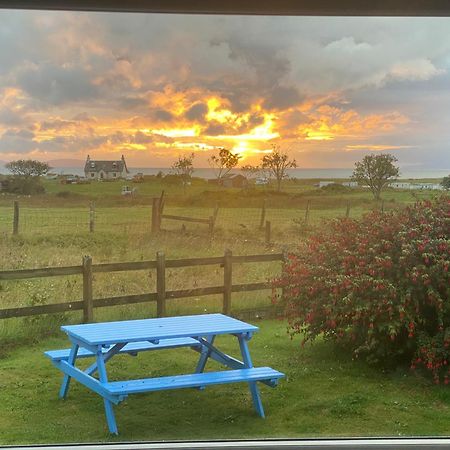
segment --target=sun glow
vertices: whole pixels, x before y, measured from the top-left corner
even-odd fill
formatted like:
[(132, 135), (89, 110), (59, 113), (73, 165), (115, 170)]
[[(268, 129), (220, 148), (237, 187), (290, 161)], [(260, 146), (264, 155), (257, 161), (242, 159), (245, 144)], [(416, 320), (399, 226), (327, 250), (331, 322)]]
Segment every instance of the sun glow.
[[(183, 129), (183, 128), (162, 129), (158, 129), (148, 130), (153, 134), (155, 134), (163, 136), (172, 138), (193, 137), (197, 136), (201, 133), (199, 127), (191, 127), (193, 128), (187, 128)], [(143, 131), (145, 130), (140, 130)]]

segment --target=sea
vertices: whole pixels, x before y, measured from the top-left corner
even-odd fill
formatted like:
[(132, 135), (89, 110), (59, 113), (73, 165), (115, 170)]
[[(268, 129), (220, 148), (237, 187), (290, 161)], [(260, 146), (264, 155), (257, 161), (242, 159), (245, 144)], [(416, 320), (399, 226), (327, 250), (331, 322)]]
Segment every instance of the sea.
[[(328, 179), (348, 179), (352, 174), (353, 168), (297, 168), (287, 170), (290, 178), (327, 180)], [(449, 175), (450, 169), (428, 169), (406, 168), (400, 168), (400, 179), (439, 179)], [(171, 168), (129, 167), (130, 175), (141, 173), (145, 175), (156, 175), (161, 172), (164, 175), (173, 173)], [(51, 173), (63, 175), (73, 175), (84, 176), (84, 167), (60, 167), (51, 169)], [(210, 168), (198, 168), (194, 170), (193, 176), (206, 179), (216, 178), (214, 169)], [(7, 170), (2, 166), (0, 166), (0, 174), (8, 174)], [(240, 169), (233, 169), (232, 173), (239, 173)]]

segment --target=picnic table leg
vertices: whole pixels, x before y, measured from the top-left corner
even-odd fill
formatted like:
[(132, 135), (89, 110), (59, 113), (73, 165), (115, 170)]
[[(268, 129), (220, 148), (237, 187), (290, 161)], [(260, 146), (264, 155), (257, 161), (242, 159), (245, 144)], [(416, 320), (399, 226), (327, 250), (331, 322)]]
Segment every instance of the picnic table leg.
[[(258, 387), (256, 382), (249, 382), (249, 387), (252, 397), (254, 407), (256, 411), (260, 417), (265, 418), (264, 411)], [(252, 368), (253, 366), (251, 358), (246, 339), (243, 335), (239, 335), (238, 338), (241, 352), (245, 368)]]
[[(63, 380), (59, 393), (59, 397), (63, 399), (65, 399), (67, 395), (69, 387), (71, 377), (69, 375), (65, 374)], [(72, 346), (69, 356), (68, 361), (68, 363), (74, 367), (79, 347), (78, 344), (73, 343)]]
[[(202, 373), (204, 370), (208, 359), (211, 354), (211, 350), (205, 346), (202, 346), (201, 353), (195, 372), (196, 373)], [(214, 335), (212, 336), (208, 336), (206, 339), (207, 342), (212, 345), (214, 342), (215, 337)]]
[[(107, 422), (110, 433), (118, 435), (118, 430), (113, 409), (113, 406), (110, 400), (103, 398)], [(99, 346), (96, 357), (97, 363), (97, 368), (99, 375), (99, 379), (101, 383), (107, 383), (108, 380), (106, 371), (105, 362), (103, 357), (102, 350), (101, 346)]]

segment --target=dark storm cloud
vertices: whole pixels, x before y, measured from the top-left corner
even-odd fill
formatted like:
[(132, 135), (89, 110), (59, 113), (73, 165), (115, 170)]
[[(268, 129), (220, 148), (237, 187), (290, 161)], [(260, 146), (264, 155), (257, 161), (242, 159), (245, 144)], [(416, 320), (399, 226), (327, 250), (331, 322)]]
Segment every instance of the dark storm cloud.
[(95, 149), (108, 142), (111, 137), (109, 136), (81, 136), (74, 135), (70, 136), (58, 136), (39, 142), (35, 147), (47, 152), (73, 152), (86, 149), (87, 150)]
[(153, 142), (154, 140), (153, 136), (151, 135), (144, 134), (144, 133), (139, 131), (135, 133), (134, 138), (134, 143), (139, 144), (148, 144)]
[(264, 123), (264, 118), (262, 115), (258, 114), (251, 114), (247, 122), (247, 124), (253, 128), (254, 127), (260, 125)]
[(169, 111), (161, 109), (159, 109), (152, 112), (152, 116), (158, 121), (165, 122), (171, 122), (175, 119), (174, 118), (173, 114)]
[(15, 111), (7, 107), (3, 107), (5, 108), (0, 108), (0, 124), (10, 127), (15, 127), (23, 125), (26, 121), (24, 117), (22, 115)]
[(54, 119), (56, 120), (44, 121), (40, 124), (40, 129), (43, 131), (53, 130), (57, 131), (76, 125), (76, 122), (74, 121), (63, 120), (59, 119)]
[(226, 130), (226, 128), (221, 124), (217, 122), (211, 122), (204, 130), (204, 134), (208, 136), (216, 136), (225, 134)]
[(96, 119), (85, 112), (81, 112), (83, 113), (79, 113), (72, 117), (72, 121), (83, 122), (96, 122)]
[(8, 153), (27, 153), (35, 148), (37, 144), (33, 141), (34, 133), (25, 129), (15, 131), (17, 130), (6, 130), (0, 137), (0, 151)]
[(276, 109), (281, 110), (288, 109), (299, 104), (304, 98), (299, 94), (298, 90), (294, 87), (289, 87), (277, 86), (272, 89), (268, 91), (266, 95), (263, 103), (264, 107), (271, 110)]
[(119, 107), (126, 109), (140, 109), (148, 106), (148, 101), (145, 99), (140, 97), (132, 96), (127, 96), (125, 97), (120, 97), (118, 100)]
[(199, 102), (191, 106), (184, 114), (187, 119), (193, 121), (203, 122), (206, 114), (208, 110), (207, 106), (203, 103)]
[(99, 94), (98, 88), (92, 84), (91, 75), (84, 69), (77, 67), (62, 67), (49, 64), (23, 71), (18, 75), (17, 84), (34, 99), (36, 99), (46, 104), (58, 105), (85, 100), (93, 101)]

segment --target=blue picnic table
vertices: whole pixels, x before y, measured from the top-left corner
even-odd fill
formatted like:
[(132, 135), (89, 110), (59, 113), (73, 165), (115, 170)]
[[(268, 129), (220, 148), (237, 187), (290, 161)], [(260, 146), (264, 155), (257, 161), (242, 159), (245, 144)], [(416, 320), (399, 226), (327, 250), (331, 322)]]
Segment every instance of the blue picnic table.
[[(243, 382), (248, 382), (254, 407), (259, 416), (265, 418), (257, 381), (272, 387), (276, 387), (278, 380), (285, 375), (269, 367), (253, 367), (248, 342), (256, 331), (258, 327), (222, 314), (197, 315), (61, 326), (61, 329), (67, 334), (72, 348), (48, 351), (44, 353), (64, 375), (59, 394), (60, 398), (67, 398), (71, 377), (98, 394), (103, 398), (108, 428), (111, 433), (118, 434), (118, 430), (112, 404), (118, 404), (131, 394), (170, 389), (191, 388), (203, 388), (210, 385)], [(127, 354), (136, 356), (139, 352), (162, 349), (180, 348), (188, 347), (200, 354), (194, 373), (190, 374), (118, 381), (108, 381), (106, 363), (116, 354)], [(242, 357), (241, 361), (219, 350), (214, 344), (216, 336), (231, 334), (237, 338)], [(204, 371), (208, 358), (215, 360), (228, 370), (209, 372)], [(76, 366), (77, 358), (95, 358), (94, 362), (83, 371)]]

